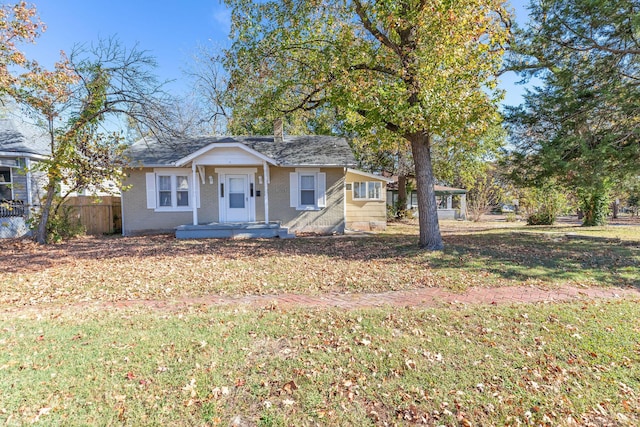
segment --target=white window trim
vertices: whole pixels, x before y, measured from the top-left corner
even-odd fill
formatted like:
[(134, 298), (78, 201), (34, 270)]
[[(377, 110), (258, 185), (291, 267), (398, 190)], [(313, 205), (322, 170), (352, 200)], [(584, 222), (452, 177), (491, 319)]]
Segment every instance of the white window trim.
[[(326, 206), (326, 173), (320, 172), (320, 168), (295, 168), (296, 172), (290, 172), (290, 207), (294, 207), (298, 211), (318, 211), (324, 209)], [(301, 205), (301, 181), (303, 176), (313, 176), (315, 185), (314, 192), (314, 196), (317, 202), (313, 205)]]
[[(382, 182), (378, 181), (354, 181), (352, 187), (352, 199), (356, 201), (380, 201), (384, 200), (383, 195), (383, 189)], [(369, 185), (372, 184), (376, 184), (376, 183), (380, 185), (380, 197), (376, 198), (372, 198), (368, 197), (369, 193)], [(365, 182), (365, 191), (366, 197), (356, 197), (356, 191), (355, 189), (357, 184), (361, 184)]]
[(0, 185), (7, 186), (9, 190), (10, 196), (8, 200), (13, 200), (14, 195), (13, 186), (13, 179), (14, 181), (13, 172), (13, 168), (9, 166), (7, 166), (7, 167), (9, 171), (9, 181), (0, 183)]
[[(156, 212), (193, 212), (193, 190), (192, 169), (182, 168), (180, 169), (154, 169), (154, 172), (147, 174), (147, 208), (152, 209)], [(172, 206), (159, 206), (159, 198), (159, 176), (167, 176), (171, 177), (171, 196)], [(186, 206), (177, 206), (177, 176), (187, 177), (188, 189), (188, 196), (189, 204)], [(153, 174), (153, 179), (149, 176)]]
[[(314, 211), (320, 209), (317, 202), (318, 196), (318, 173), (311, 173), (299, 172), (298, 175), (298, 203), (297, 210), (310, 210)], [(315, 202), (312, 204), (302, 204), (302, 191), (309, 191), (311, 190), (313, 191), (313, 195)], [(303, 177), (313, 177), (314, 182), (313, 183), (314, 189), (302, 189), (302, 183)]]

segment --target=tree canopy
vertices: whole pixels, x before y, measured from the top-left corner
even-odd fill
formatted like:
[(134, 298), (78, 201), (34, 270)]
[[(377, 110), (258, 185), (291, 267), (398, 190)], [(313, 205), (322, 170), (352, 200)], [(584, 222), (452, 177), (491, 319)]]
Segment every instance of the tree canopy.
[(22, 1), (14, 5), (0, 4), (0, 96), (9, 96), (15, 99), (37, 125), (43, 127), (49, 138), (49, 154), (45, 160), (35, 163), (35, 167), (47, 176), (45, 201), (41, 204), (35, 237), (38, 242), (45, 243), (53, 202), (63, 183), (71, 192), (90, 187), (99, 188), (108, 181), (118, 182), (122, 174), (123, 156), (122, 134), (116, 130), (119, 124), (107, 123), (111, 117), (116, 122), (125, 117), (143, 127), (147, 131), (158, 132), (164, 129), (162, 112), (168, 111), (161, 85), (151, 71), (155, 66), (155, 60), (137, 47), (130, 49), (123, 46), (114, 38), (102, 40), (95, 44), (77, 46), (68, 58), (63, 52), (52, 70), (43, 69), (36, 61), (28, 60), (20, 49), (21, 44), (33, 42), (45, 28), (39, 19), (35, 8)]
[(0, 4), (0, 96), (7, 93), (15, 82), (17, 78), (16, 74), (12, 68), (15, 67), (27, 69), (35, 65), (35, 62), (28, 60), (19, 48), (20, 44), (29, 43), (34, 42), (44, 29), (44, 25), (39, 19), (35, 7), (31, 7), (26, 2), (22, 1), (14, 5), (4, 4)]
[(602, 224), (605, 216), (609, 191), (614, 184), (640, 172), (640, 19), (640, 4), (635, 0), (599, 1), (587, 0), (566, 0), (544, 1), (536, 0), (531, 3), (531, 22), (527, 28), (517, 32), (512, 68), (523, 72), (525, 76), (538, 75), (544, 85), (527, 92), (524, 105), (510, 110), (508, 115), (512, 137), (517, 149), (512, 160), (518, 166), (517, 177), (526, 182), (537, 184), (550, 178), (556, 179), (578, 193), (585, 216), (584, 225)]
[(333, 108), (346, 126), (363, 134), (373, 132), (381, 135), (388, 132), (407, 141), (415, 161), (420, 217), (420, 246), (429, 249), (442, 249), (443, 245), (438, 226), (431, 155), (432, 144), (448, 144), (450, 134), (480, 134), (499, 119), (495, 105), (501, 95), (496, 91), (496, 77), (510, 33), (508, 14), (500, 0), (425, 1), (421, 0), (385, 1), (363, 0), (318, 2), (314, 1), (274, 1), (226, 0), (232, 11), (232, 46), (227, 52), (225, 65), (230, 72), (229, 86), (237, 100), (255, 117), (277, 116), (294, 112)]

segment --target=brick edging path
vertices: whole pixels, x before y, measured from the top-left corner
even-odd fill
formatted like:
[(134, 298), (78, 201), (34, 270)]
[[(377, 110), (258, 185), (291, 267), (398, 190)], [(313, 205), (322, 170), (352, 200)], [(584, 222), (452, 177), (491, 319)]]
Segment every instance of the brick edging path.
[(336, 293), (316, 295), (287, 294), (269, 295), (254, 295), (235, 297), (212, 295), (200, 297), (179, 298), (168, 300), (132, 300), (104, 303), (108, 307), (122, 308), (145, 307), (157, 309), (177, 309), (193, 306), (217, 306), (246, 305), (254, 307), (264, 307), (275, 306), (279, 307), (330, 308), (353, 309), (389, 306), (402, 307), (432, 307), (456, 304), (464, 305), (469, 304), (505, 304), (574, 301), (578, 300), (623, 298), (640, 299), (640, 289), (635, 288), (599, 287), (589, 287), (581, 288), (569, 286), (563, 286), (551, 289), (545, 289), (533, 286), (514, 286), (512, 287), (486, 288), (472, 288), (462, 293), (457, 293), (439, 288), (424, 288), (412, 290), (390, 291), (379, 293)]

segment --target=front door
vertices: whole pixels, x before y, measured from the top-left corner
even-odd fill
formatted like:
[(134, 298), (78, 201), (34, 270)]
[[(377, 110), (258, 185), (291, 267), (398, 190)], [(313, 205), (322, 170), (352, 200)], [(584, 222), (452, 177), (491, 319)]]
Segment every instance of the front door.
[(248, 175), (225, 175), (225, 185), (227, 193), (223, 198), (225, 206), (225, 218), (226, 222), (246, 222), (250, 221), (250, 211), (249, 184)]

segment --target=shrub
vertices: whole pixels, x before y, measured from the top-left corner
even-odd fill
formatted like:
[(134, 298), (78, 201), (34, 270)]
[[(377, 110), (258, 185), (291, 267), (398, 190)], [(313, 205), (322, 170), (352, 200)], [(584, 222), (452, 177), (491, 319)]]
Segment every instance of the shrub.
[(557, 217), (565, 212), (568, 206), (567, 198), (565, 193), (561, 188), (552, 184), (548, 184), (540, 187), (526, 189), (524, 193), (525, 197), (521, 198), (521, 205), (527, 213), (527, 225), (552, 225), (555, 221)]
[(86, 228), (80, 223), (80, 219), (74, 214), (74, 206), (66, 206), (62, 205), (57, 212), (50, 215), (47, 227), (47, 241), (52, 242), (57, 242), (74, 237), (85, 234)]
[(505, 216), (506, 223), (507, 222), (516, 222), (517, 218), (515, 212), (508, 212)]
[[(47, 237), (47, 242), (52, 243), (57, 243), (63, 240), (85, 234), (86, 228), (80, 222), (80, 220), (75, 213), (74, 206), (69, 206), (61, 205), (58, 209), (52, 210), (49, 216), (46, 229)], [(29, 224), (32, 229), (38, 226), (41, 213), (37, 212), (29, 221)]]
[(556, 216), (549, 212), (538, 212), (530, 215), (527, 219), (527, 225), (551, 225), (555, 222)]

